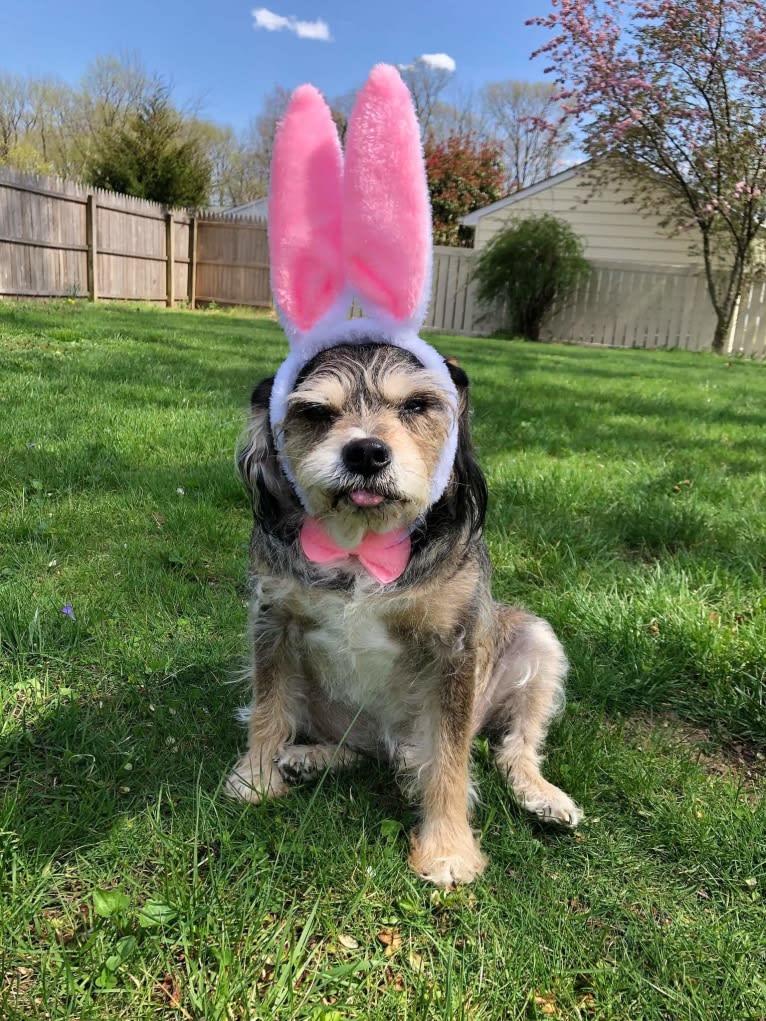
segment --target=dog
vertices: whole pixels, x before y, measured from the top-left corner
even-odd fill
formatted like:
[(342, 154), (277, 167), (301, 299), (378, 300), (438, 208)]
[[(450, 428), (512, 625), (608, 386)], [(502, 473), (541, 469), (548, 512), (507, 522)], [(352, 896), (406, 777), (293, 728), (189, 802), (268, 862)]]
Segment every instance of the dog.
[[(254, 803), (285, 794), (292, 786), (371, 757), (389, 761), (421, 817), (411, 837), (410, 867), (422, 878), (444, 889), (473, 881), (487, 862), (470, 827), (472, 742), (479, 734), (488, 737), (497, 767), (521, 806), (543, 820), (574, 828), (583, 816), (575, 801), (540, 774), (541, 753), (549, 725), (562, 707), (567, 660), (550, 624), (529, 612), (492, 600), (490, 563), (482, 535), (488, 491), (471, 443), (468, 376), (454, 360), (444, 362), (455, 391), (447, 392), (443, 375), (426, 367), (408, 350), (371, 338), (322, 350), (303, 366), (287, 401), (278, 445), (269, 413), (274, 378), (262, 381), (253, 392), (249, 420), (238, 454), (239, 469), (252, 501), (250, 634), (253, 697), (248, 720), (248, 748), (226, 781), (229, 794)], [(374, 577), (359, 544), (363, 536), (400, 536), (408, 549), (395, 579)], [(457, 445), (444, 494), (432, 504), (433, 483), (453, 415), (457, 414)], [(313, 559), (307, 555), (306, 511), (296, 489), (310, 502), (331, 552)]]

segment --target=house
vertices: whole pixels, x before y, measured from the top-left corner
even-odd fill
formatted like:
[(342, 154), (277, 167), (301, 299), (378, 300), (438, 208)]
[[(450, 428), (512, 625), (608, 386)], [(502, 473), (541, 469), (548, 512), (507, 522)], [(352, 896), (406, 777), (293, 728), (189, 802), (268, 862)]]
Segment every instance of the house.
[(268, 196), (260, 198), (242, 205), (231, 208), (226, 210), (227, 216), (232, 216), (238, 218), (254, 218), (266, 220), (268, 215)]
[[(630, 201), (631, 189), (615, 165), (614, 173), (594, 173), (594, 162), (588, 159), (461, 218), (461, 224), (474, 229), (474, 250), (482, 250), (498, 232), (515, 220), (547, 213), (567, 223), (583, 243), (584, 253), (592, 268), (588, 278), (555, 304), (546, 321), (543, 335), (547, 338), (620, 347), (681, 347), (691, 350), (710, 350), (716, 319), (707, 284), (698, 230), (675, 232), (661, 223), (669, 200), (659, 179), (657, 183), (656, 213)], [(759, 309), (763, 300), (749, 287), (732, 322), (726, 350), (747, 352), (761, 348)], [(716, 253), (725, 261), (724, 249)]]
[[(697, 239), (697, 231), (673, 235), (660, 225), (661, 215), (650, 215), (636, 204), (625, 204), (630, 193), (626, 186), (621, 187), (617, 175), (607, 183), (594, 181), (591, 173), (593, 161), (587, 160), (462, 217), (461, 224), (474, 228), (474, 248), (481, 249), (513, 219), (548, 213), (567, 223), (583, 242), (585, 257), (593, 263), (631, 263), (649, 267), (668, 266), (701, 268), (703, 264), (701, 251), (695, 251), (692, 243)], [(663, 196), (658, 185), (657, 209), (662, 208)]]

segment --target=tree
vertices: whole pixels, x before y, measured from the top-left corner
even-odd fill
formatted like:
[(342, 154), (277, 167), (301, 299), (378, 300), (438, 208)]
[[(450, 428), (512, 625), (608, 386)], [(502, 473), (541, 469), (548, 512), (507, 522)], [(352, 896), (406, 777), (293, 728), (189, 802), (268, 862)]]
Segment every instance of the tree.
[[(292, 92), (278, 84), (265, 94), (261, 111), (250, 123), (236, 150), (232, 155), (232, 173), (243, 183), (242, 190), (251, 193), (246, 197), (233, 200), (233, 204), (240, 204), (267, 194), (274, 140), (278, 124), (285, 114)], [(338, 97), (330, 102), (331, 113), (342, 143), (344, 140), (348, 121), (356, 96), (356, 90), (352, 90)]]
[(488, 306), (502, 305), (510, 331), (534, 341), (539, 340), (542, 325), (555, 300), (560, 300), (581, 280), (588, 275), (590, 268), (584, 257), (582, 243), (567, 224), (548, 214), (518, 220), (499, 232), (480, 253), (474, 273), (478, 286), (477, 295), (480, 302)]
[(8, 162), (21, 169), (32, 169), (74, 178), (86, 176), (96, 140), (111, 132), (119, 130), (162, 85), (158, 76), (149, 74), (136, 58), (105, 57), (97, 59), (84, 76), (78, 89), (51, 78), (37, 79), (0, 75), (0, 161)]
[(186, 130), (189, 137), (198, 140), (211, 167), (211, 182), (210, 199), (211, 203), (222, 208), (228, 208), (245, 204), (264, 195), (267, 188), (258, 164), (247, 144), (237, 136), (231, 127), (195, 118), (186, 122)]
[(428, 184), (432, 207), (434, 244), (467, 246), (470, 242), (458, 223), (461, 217), (472, 211), (499, 199), (503, 193), (503, 173), (500, 148), (495, 144), (475, 139), (472, 135), (460, 135), (454, 134), (442, 141), (429, 136), (424, 147)]
[(507, 177), (505, 187), (509, 193), (551, 176), (554, 172), (570, 139), (563, 131), (552, 133), (544, 126), (557, 115), (556, 87), (552, 83), (505, 80), (486, 84), (481, 91), (481, 99), (486, 119), (487, 129), (502, 145)]
[(274, 140), (278, 124), (284, 115), (291, 96), (291, 91), (281, 86), (275, 86), (264, 97), (261, 112), (250, 123), (243, 139), (243, 145), (248, 152), (265, 187), (269, 176)]
[(450, 80), (454, 71), (445, 66), (440, 66), (421, 56), (409, 65), (398, 65), (401, 76), (410, 91), (423, 138), (427, 138), (432, 132), (432, 121), (435, 116), (440, 97)]
[(581, 125), (586, 150), (591, 157), (610, 157), (596, 166), (596, 173), (613, 174), (615, 167), (629, 184), (634, 202), (656, 213), (658, 188), (665, 193), (664, 225), (676, 231), (694, 230), (703, 255), (708, 290), (716, 315), (712, 349), (722, 350), (753, 254), (754, 242), (766, 221), (766, 6), (762, 0), (641, 0), (627, 5), (624, 0), (552, 0), (554, 12), (529, 22), (550, 29), (555, 35), (537, 51), (548, 59), (564, 114), (553, 128), (574, 120)]
[(211, 167), (198, 138), (189, 138), (180, 115), (170, 104), (166, 90), (160, 89), (142, 103), (140, 108), (121, 129), (102, 132), (97, 141), (97, 150), (90, 167), (89, 177), (91, 184), (173, 206), (199, 206), (207, 204), (211, 185)]
[(148, 71), (138, 56), (129, 55), (99, 57), (88, 68), (73, 96), (65, 115), (65, 129), (69, 142), (67, 153), (68, 165), (67, 172), (77, 176), (92, 177), (91, 165), (95, 155), (103, 150), (104, 139), (114, 137), (127, 130), (128, 126), (153, 99), (162, 94), (169, 98), (170, 90), (159, 74)]
[(34, 122), (25, 140), (26, 144), (36, 150), (41, 172), (59, 174), (63, 176), (76, 178), (82, 175), (84, 167), (82, 138), (76, 114), (78, 93), (68, 85), (54, 79), (38, 79), (30, 82), (30, 101), (34, 114)]
[(478, 95), (466, 88), (453, 91), (454, 102), (445, 102), (440, 99), (435, 102), (430, 112), (428, 135), (440, 141), (444, 141), (452, 135), (471, 135), (475, 140), (492, 142), (496, 140), (490, 129), (485, 111)]
[(352, 89), (336, 97), (330, 101), (330, 107), (333, 120), (335, 122), (339, 135), (342, 144), (344, 144), (349, 120), (355, 104), (359, 89)]
[(34, 114), (30, 100), (30, 86), (26, 80), (18, 76), (2, 74), (0, 78), (0, 162), (10, 162), (9, 156), (24, 140), (34, 120)]

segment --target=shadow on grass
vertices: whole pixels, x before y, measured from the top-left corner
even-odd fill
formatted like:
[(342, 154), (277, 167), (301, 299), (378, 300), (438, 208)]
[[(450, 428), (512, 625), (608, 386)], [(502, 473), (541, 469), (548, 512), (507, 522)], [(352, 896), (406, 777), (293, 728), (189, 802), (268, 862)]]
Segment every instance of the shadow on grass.
[[(0, 813), (0, 826), (30, 852), (59, 859), (93, 846), (117, 832), (123, 823), (149, 811), (161, 827), (164, 819), (193, 820), (198, 789), (231, 818), (225, 829), (237, 831), (276, 853), (290, 833), (300, 830), (308, 807), (320, 814), (339, 797), (345, 805), (340, 816), (364, 817), (366, 827), (377, 832), (385, 818), (397, 819), (406, 831), (414, 822), (413, 814), (396, 786), (392, 771), (371, 760), (363, 766), (324, 779), (318, 807), (312, 786), (300, 787), (285, 797), (256, 807), (227, 799), (221, 785), (245, 743), (243, 730), (234, 720), (234, 709), (245, 700), (241, 691), (223, 682), (215, 670), (189, 668), (174, 678), (145, 677), (141, 683), (123, 681), (87, 695), (57, 697), (12, 739), (0, 739), (0, 787), (5, 803)], [(358, 824), (351, 822), (349, 845), (359, 839)], [(355, 792), (349, 804), (348, 788)]]

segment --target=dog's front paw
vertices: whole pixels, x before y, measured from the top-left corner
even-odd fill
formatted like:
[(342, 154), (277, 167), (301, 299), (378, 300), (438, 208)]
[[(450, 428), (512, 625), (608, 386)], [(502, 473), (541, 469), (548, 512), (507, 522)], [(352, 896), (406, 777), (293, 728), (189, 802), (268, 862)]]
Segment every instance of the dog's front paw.
[(274, 760), (276, 766), (282, 779), (288, 784), (298, 784), (307, 782), (315, 778), (326, 764), (326, 759), (317, 746), (307, 745), (290, 745), (283, 748), (277, 755)]
[(288, 786), (270, 760), (263, 769), (259, 761), (246, 754), (240, 760), (227, 778), (224, 788), (225, 793), (230, 797), (256, 804), (260, 803), (264, 799), (281, 796), (287, 792)]
[(487, 860), (471, 834), (456, 844), (442, 843), (431, 840), (421, 840), (414, 834), (411, 839), (412, 849), (409, 859), (410, 866), (420, 877), (436, 886), (447, 889), (470, 883), (485, 871)]
[(535, 815), (546, 822), (572, 829), (576, 828), (583, 818), (584, 813), (566, 793), (546, 780), (541, 783), (525, 791), (522, 795), (518, 795), (521, 806), (527, 811)]

